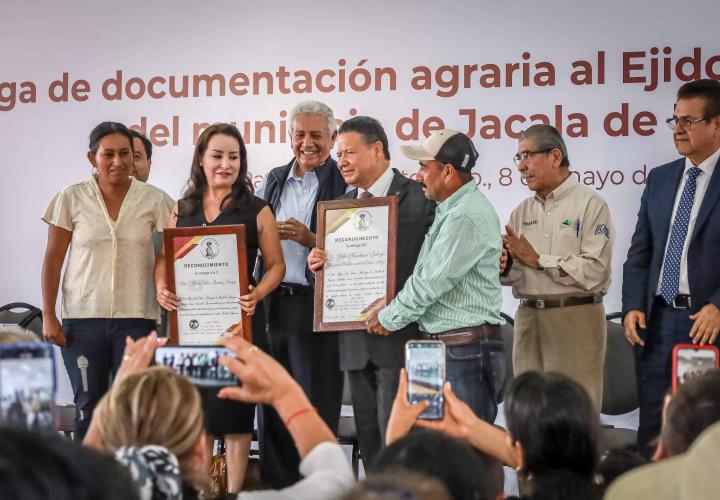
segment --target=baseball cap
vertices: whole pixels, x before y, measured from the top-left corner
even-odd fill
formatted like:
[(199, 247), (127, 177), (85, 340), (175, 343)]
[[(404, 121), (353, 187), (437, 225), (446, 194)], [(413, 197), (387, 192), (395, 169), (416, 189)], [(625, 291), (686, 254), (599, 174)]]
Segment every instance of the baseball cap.
[(401, 146), (402, 153), (408, 158), (419, 161), (425, 161), (436, 160), (444, 164), (449, 162), (457, 170), (468, 172), (473, 168), (479, 155), (472, 141), (464, 134), (455, 130), (445, 129), (433, 133), (421, 146)]

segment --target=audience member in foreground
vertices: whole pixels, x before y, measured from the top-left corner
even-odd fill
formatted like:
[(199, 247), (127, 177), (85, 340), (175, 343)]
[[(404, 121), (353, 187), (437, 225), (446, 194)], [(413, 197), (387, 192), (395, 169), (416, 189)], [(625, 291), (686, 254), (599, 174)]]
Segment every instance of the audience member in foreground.
[(681, 384), (674, 395), (668, 396), (663, 414), (663, 423), (658, 446), (653, 459), (658, 460), (685, 453), (700, 434), (706, 429), (720, 420), (720, 370), (712, 370)]
[(502, 497), (503, 483), (502, 467), (498, 461), (475, 449), (463, 441), (431, 429), (415, 429), (391, 443), (388, 441), (388, 447), (383, 449), (368, 469), (368, 478), (397, 469), (400, 475), (406, 470), (417, 472), (440, 479), (446, 487), (454, 500), (494, 500)]
[(686, 453), (652, 464), (638, 468), (620, 477), (609, 487), (605, 500), (645, 499), (660, 500), (701, 500), (717, 498), (720, 486), (720, 423), (716, 423), (700, 435)]
[(138, 498), (137, 491), (127, 471), (110, 457), (96, 451), (88, 449), (59, 437), (37, 434), (27, 431), (0, 427), (0, 495), (3, 499), (26, 500), (133, 500)]
[[(208, 467), (199, 394), (189, 381), (169, 370), (158, 367), (147, 369), (157, 344), (155, 333), (136, 342), (129, 340), (125, 358), (116, 382), (100, 403), (85, 440), (87, 445), (115, 452), (120, 460), (129, 465), (145, 498), (181, 498), (195, 498), (208, 481)], [(278, 363), (256, 347), (237, 337), (224, 340), (224, 345), (236, 353), (237, 358), (220, 360), (243, 382), (242, 387), (223, 388), (220, 397), (273, 405), (286, 424), (302, 459), (300, 470), (305, 479), (284, 490), (239, 494), (240, 499), (285, 498), (336, 498), (353, 485), (353, 473), (343, 451), (328, 428), (314, 410), (300, 387)]]
[(236, 354), (236, 358), (221, 358), (221, 362), (242, 381), (242, 387), (225, 387), (220, 392), (220, 397), (272, 405), (285, 424), (297, 447), (301, 460), (300, 473), (305, 479), (283, 490), (241, 494), (238, 498), (243, 500), (268, 498), (277, 499), (296, 499), (301, 498), (326, 499), (337, 498), (354, 484), (353, 472), (343, 450), (328, 427), (312, 405), (300, 386), (276, 360), (239, 337), (230, 337), (221, 342)]
[(388, 430), (388, 444), (407, 433), (413, 425), (443, 430), (452, 436), (465, 440), (475, 447), (518, 471), (523, 498), (546, 498), (547, 493), (560, 494), (567, 490), (567, 498), (593, 498), (600, 494), (592, 483), (599, 458), (599, 418), (587, 393), (578, 383), (559, 373), (525, 372), (515, 379), (509, 388), (505, 401), (505, 414), (508, 427), (507, 432), (478, 418), (467, 405), (457, 398), (447, 382), (444, 388), (445, 404), (445, 418), (439, 421), (417, 420), (417, 416), (426, 408), (426, 402), (411, 406), (407, 400), (407, 374), (403, 371)]
[(343, 500), (454, 500), (441, 480), (429, 474), (423, 474), (405, 469), (395, 468), (389, 471), (375, 474), (358, 484), (341, 499)]
[(0, 328), (0, 345), (11, 344), (22, 342), (37, 342), (39, 338), (30, 331), (18, 326), (12, 325), (5, 325)]
[(631, 470), (649, 463), (649, 459), (642, 455), (636, 445), (632, 445), (624, 448), (620, 448), (608, 450), (601, 458), (597, 468), (596, 478), (598, 483), (605, 489), (619, 477)]

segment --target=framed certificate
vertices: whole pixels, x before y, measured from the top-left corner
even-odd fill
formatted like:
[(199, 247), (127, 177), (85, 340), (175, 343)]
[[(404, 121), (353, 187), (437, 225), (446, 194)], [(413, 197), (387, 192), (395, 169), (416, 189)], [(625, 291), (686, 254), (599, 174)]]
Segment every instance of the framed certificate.
[(249, 317), (240, 309), (239, 296), (249, 293), (245, 240), (245, 227), (241, 225), (226, 226), (169, 228), (164, 231), (164, 243), (168, 288), (180, 298), (178, 310), (169, 312), (169, 345), (216, 345), (222, 335), (242, 335), (247, 341), (252, 341)]
[(387, 305), (395, 295), (395, 270), (397, 223), (397, 196), (364, 199), (338, 200), (318, 203), (317, 214), (318, 219), (317, 246), (325, 251), (328, 257), (324, 268), (316, 274), (316, 281), (314, 301), (314, 331), (365, 330), (365, 321), (371, 314)]

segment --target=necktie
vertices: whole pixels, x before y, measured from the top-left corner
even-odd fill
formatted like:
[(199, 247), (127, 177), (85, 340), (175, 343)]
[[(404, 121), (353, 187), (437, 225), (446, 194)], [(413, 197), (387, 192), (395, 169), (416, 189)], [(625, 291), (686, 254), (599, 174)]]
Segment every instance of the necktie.
[(687, 234), (690, 217), (696, 190), (696, 178), (703, 171), (696, 167), (692, 167), (686, 173), (687, 177), (676, 212), (671, 231), (670, 239), (665, 256), (661, 286), (661, 295), (667, 304), (672, 304), (679, 291), (679, 282), (681, 258)]
[(358, 199), (366, 199), (371, 198), (374, 196), (368, 191), (364, 191), (360, 193), (359, 192)]

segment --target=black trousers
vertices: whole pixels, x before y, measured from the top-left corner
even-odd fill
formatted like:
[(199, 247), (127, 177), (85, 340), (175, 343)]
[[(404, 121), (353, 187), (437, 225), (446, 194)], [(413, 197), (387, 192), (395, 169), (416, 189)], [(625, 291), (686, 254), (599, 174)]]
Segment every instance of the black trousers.
[(351, 389), (353, 410), (359, 444), (365, 466), (369, 466), (384, 447), (387, 427), (393, 403), (398, 389), (400, 369), (396, 367), (384, 368), (378, 367), (369, 362), (363, 370), (351, 370), (347, 372)]
[[(648, 328), (644, 347), (636, 350), (636, 365), (640, 412), (638, 435), (638, 442), (641, 447), (645, 447), (660, 434), (663, 404), (665, 395), (672, 385), (672, 351), (677, 344), (692, 344), (692, 339), (688, 336), (694, 322), (689, 319), (690, 309), (675, 309), (666, 305), (661, 298), (656, 298), (654, 306), (647, 324)], [(715, 345), (720, 345), (720, 339), (716, 339)]]
[[(286, 290), (278, 289), (266, 298), (268, 318), (267, 334), (270, 352), (292, 375), (301, 386), (320, 415), (333, 432), (337, 432), (340, 412), (343, 382), (342, 374), (339, 369), (337, 333), (313, 333), (313, 296), (311, 287), (297, 290), (291, 294)], [(265, 487), (277, 489), (293, 484), (299, 480), (299, 455), (290, 435), (285, 428), (283, 422), (271, 407), (263, 405), (259, 413), (259, 432), (262, 480)]]
[(74, 440), (82, 441), (88, 429), (94, 408), (110, 386), (111, 378), (117, 371), (121, 363), (127, 337), (138, 339), (147, 335), (156, 327), (156, 321), (147, 319), (125, 318), (115, 319), (92, 318), (88, 319), (63, 319), (62, 324), (68, 347), (62, 348), (62, 356), (73, 390), (76, 413)]

